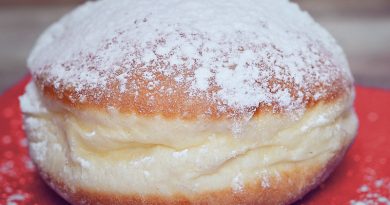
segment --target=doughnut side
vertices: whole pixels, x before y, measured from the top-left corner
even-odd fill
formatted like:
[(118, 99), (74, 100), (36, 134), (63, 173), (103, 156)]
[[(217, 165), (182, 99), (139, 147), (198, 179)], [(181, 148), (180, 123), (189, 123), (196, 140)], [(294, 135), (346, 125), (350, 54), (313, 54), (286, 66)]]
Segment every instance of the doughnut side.
[(346, 96), (331, 104), (320, 104), (307, 110), (304, 115), (297, 119), (281, 115), (265, 115), (253, 118), (242, 126), (240, 135), (233, 135), (230, 122), (172, 120), (147, 118), (135, 115), (130, 116), (116, 111), (109, 113), (93, 110), (78, 110), (45, 98), (32, 82), (21, 100), (26, 131), (28, 136), (31, 155), (44, 177), (62, 196), (75, 204), (88, 202), (92, 205), (96, 202), (109, 204), (122, 203), (166, 204), (211, 203), (218, 201), (230, 204), (240, 201), (244, 204), (263, 203), (284, 204), (296, 200), (324, 179), (334, 167), (354, 138), (357, 125), (356, 117), (352, 107), (353, 96)]
[(121, 194), (109, 192), (103, 192), (80, 187), (70, 189), (62, 179), (57, 179), (43, 170), (41, 174), (48, 185), (69, 202), (74, 205), (81, 204), (99, 204), (122, 205), (145, 204), (143, 205), (154, 204), (171, 204), (175, 205), (196, 204), (225, 204), (230, 205), (243, 204), (266, 204), (281, 205), (290, 204), (302, 198), (307, 193), (324, 181), (334, 169), (342, 159), (349, 145), (350, 144), (346, 144), (337, 152), (333, 156), (327, 163), (315, 161), (315, 159), (286, 166), (280, 166), (277, 168), (281, 174), (279, 178), (270, 178), (268, 182), (272, 184), (272, 187), (264, 188), (261, 182), (251, 183), (245, 184), (245, 191), (239, 192), (234, 191), (230, 188), (226, 188), (218, 191), (213, 191), (186, 196), (179, 194), (167, 196), (159, 195), (143, 195), (131, 193), (127, 194)]

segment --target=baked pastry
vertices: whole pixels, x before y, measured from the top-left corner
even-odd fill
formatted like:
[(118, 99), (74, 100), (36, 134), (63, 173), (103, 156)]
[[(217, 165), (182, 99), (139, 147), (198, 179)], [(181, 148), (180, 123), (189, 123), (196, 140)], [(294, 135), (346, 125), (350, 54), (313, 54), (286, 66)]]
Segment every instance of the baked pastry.
[(28, 136), (31, 156), (43, 178), (51, 187), (72, 204), (288, 204), (297, 200), (324, 180), (338, 163), (353, 140), (358, 124), (353, 108), (354, 93), (353, 82), (345, 56), (333, 38), (296, 5), (285, 0), (261, 0), (255, 1), (209, 0), (187, 1), (171, 0), (159, 1), (103, 0), (82, 5), (51, 26), (39, 39), (27, 62), (33, 78), (21, 100), (25, 129)]

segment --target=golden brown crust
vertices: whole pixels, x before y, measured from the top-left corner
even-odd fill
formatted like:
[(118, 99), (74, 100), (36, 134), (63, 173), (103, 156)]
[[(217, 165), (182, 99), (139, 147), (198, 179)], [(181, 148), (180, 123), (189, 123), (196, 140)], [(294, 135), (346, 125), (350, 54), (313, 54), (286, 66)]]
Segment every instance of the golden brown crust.
[(307, 193), (325, 180), (341, 160), (349, 145), (349, 141), (326, 163), (322, 163), (315, 159), (316, 158), (302, 162), (279, 166), (280, 177), (270, 179), (271, 187), (263, 187), (260, 180), (252, 184), (246, 184), (244, 192), (235, 192), (230, 188), (218, 191), (204, 193), (192, 196), (185, 196), (178, 194), (173, 196), (141, 195), (134, 194), (126, 195), (120, 195), (113, 193), (107, 193), (90, 190), (79, 187), (72, 191), (68, 188), (64, 182), (43, 171), (42, 176), (50, 186), (71, 203), (75, 205), (84, 204), (98, 204), (121, 205), (127, 205), (142, 204), (146, 205), (157, 204), (162, 205), (166, 204), (173, 205), (198, 204), (219, 204), (232, 205), (243, 204), (270, 205), (279, 205), (290, 204), (302, 198)]
[[(216, 120), (230, 116), (236, 115), (239, 111), (232, 107), (228, 106), (222, 110), (218, 107), (223, 103), (220, 101), (210, 101), (207, 96), (211, 96), (219, 87), (211, 87), (207, 93), (197, 93), (197, 96), (190, 96), (189, 90), (188, 86), (175, 85), (174, 80), (162, 76), (158, 79), (160, 83), (156, 90), (162, 87), (170, 85), (175, 88), (174, 92), (171, 94), (156, 92), (151, 92), (147, 87), (147, 82), (141, 82), (141, 79), (134, 75), (135, 80), (140, 82), (137, 96), (132, 92), (121, 93), (117, 88), (117, 82), (113, 81), (106, 90), (95, 90), (98, 88), (86, 88), (80, 92), (71, 87), (65, 87), (62, 85), (58, 88), (55, 84), (45, 80), (45, 76), (34, 76), (36, 84), (43, 90), (43, 94), (50, 99), (60, 102), (72, 108), (83, 109), (93, 109), (101, 111), (107, 111), (107, 108), (114, 108), (123, 113), (128, 113), (135, 114), (139, 116), (149, 117), (158, 115), (168, 119), (174, 119), (178, 118), (186, 120), (193, 120), (199, 118), (207, 118), (211, 120)], [(336, 101), (340, 98), (350, 94), (353, 86), (351, 81), (340, 74), (337, 79), (330, 84), (320, 83), (313, 85), (306, 91), (301, 89), (296, 85), (290, 82), (279, 82), (269, 83), (269, 89), (274, 86), (289, 89), (293, 99), (298, 97), (298, 93), (304, 93), (302, 103), (302, 107), (307, 109), (315, 106), (320, 103), (331, 103)], [(257, 107), (245, 108), (256, 116), (269, 112), (278, 113), (282, 113), (286, 111), (275, 102), (271, 104), (260, 103)], [(326, 94), (317, 99), (313, 96), (319, 91)], [(100, 93), (99, 100), (96, 100), (96, 93)], [(81, 96), (86, 99), (82, 101), (78, 100)], [(150, 99), (156, 99), (151, 102)]]

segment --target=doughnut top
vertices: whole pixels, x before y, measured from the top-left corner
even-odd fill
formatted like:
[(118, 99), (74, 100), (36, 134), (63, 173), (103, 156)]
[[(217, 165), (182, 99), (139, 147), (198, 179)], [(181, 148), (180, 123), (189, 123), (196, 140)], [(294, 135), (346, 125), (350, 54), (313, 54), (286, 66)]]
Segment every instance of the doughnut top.
[(182, 0), (146, 1), (126, 0), (102, 0), (95, 2), (88, 2), (74, 10), (44, 32), (35, 46), (28, 60), (28, 66), (37, 85), (41, 88), (44, 95), (76, 108), (115, 109), (120, 112), (148, 116), (160, 115), (169, 118), (191, 119), (198, 118), (214, 119), (251, 116), (264, 112), (288, 112), (301, 111), (319, 102), (326, 102), (351, 93), (353, 81), (344, 54), (333, 38), (306, 13), (301, 11), (298, 6), (286, 0), (212, 0), (202, 0), (192, 1)]

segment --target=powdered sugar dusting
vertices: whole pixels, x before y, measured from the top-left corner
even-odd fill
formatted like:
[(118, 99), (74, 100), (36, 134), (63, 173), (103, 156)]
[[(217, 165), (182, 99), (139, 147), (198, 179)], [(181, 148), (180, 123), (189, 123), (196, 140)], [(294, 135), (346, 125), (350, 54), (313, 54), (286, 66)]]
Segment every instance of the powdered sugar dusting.
[(383, 178), (377, 179), (372, 176), (368, 176), (370, 177), (366, 177), (366, 183), (357, 188), (356, 190), (357, 194), (358, 192), (359, 198), (351, 200), (350, 201), (350, 205), (390, 205), (390, 200), (389, 196), (390, 192), (390, 182), (389, 178)]
[(269, 188), (271, 187), (270, 180), (270, 174), (268, 170), (263, 170), (260, 172), (261, 180), (261, 186), (264, 188)]
[(233, 179), (231, 185), (232, 188), (234, 192), (242, 192), (244, 188), (244, 186), (243, 177), (241, 173), (238, 173)]
[[(211, 115), (216, 112), (225, 113), (234, 110), (233, 115), (253, 113), (258, 106), (270, 106), (276, 109), (290, 110), (302, 110), (311, 99), (319, 100), (327, 96), (335, 82), (344, 79), (344, 84), (350, 84), (352, 80), (343, 52), (331, 36), (295, 5), (286, 0), (277, 1), (263, 0), (254, 2), (250, 0), (238, 1), (214, 0), (186, 1), (170, 0), (157, 2), (151, 1), (104, 0), (96, 2), (88, 2), (71, 13), (52, 26), (43, 34), (30, 55), (28, 65), (34, 76), (46, 78), (45, 83), (53, 84), (60, 92), (71, 88), (77, 93), (71, 98), (82, 103), (86, 100), (85, 93), (94, 92), (93, 99), (86, 99), (98, 104), (111, 96), (112, 91), (133, 96), (135, 101), (146, 98), (148, 105), (158, 105), (159, 99), (175, 95), (184, 96), (185, 107), (189, 108), (200, 98), (218, 106), (216, 111), (210, 108), (204, 108), (204, 115)], [(147, 94), (139, 95), (143, 89), (148, 90)]]
[(7, 198), (7, 202), (6, 205), (16, 205), (20, 204), (18, 202), (24, 201), (26, 199), (25, 195), (21, 194), (14, 194), (10, 196)]
[(47, 150), (47, 141), (41, 141), (43, 142), (31, 143), (30, 147), (32, 151), (31, 151), (34, 156), (36, 160), (41, 162), (45, 160), (46, 160)]

